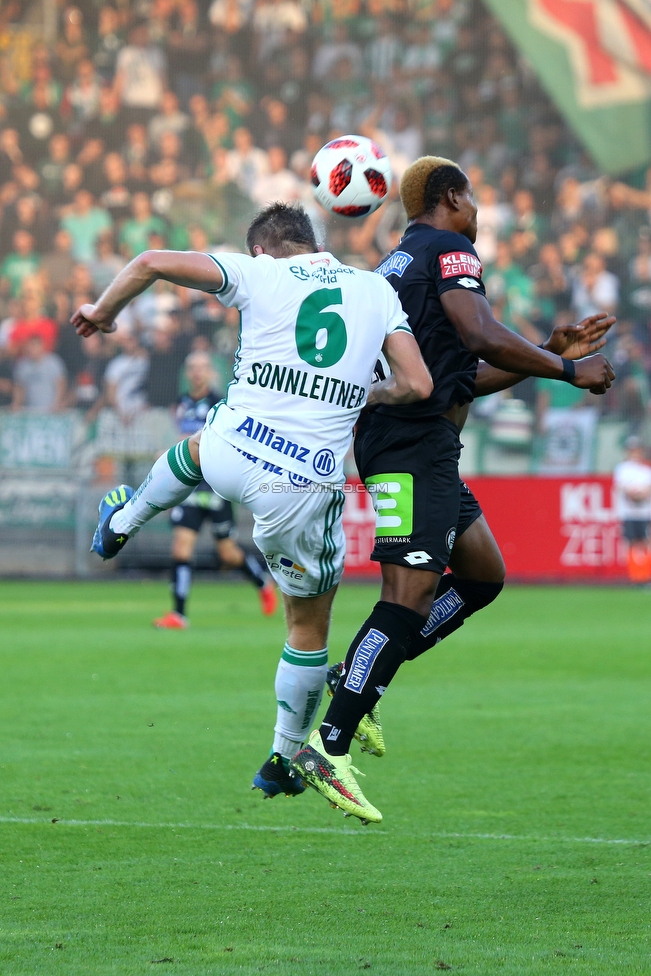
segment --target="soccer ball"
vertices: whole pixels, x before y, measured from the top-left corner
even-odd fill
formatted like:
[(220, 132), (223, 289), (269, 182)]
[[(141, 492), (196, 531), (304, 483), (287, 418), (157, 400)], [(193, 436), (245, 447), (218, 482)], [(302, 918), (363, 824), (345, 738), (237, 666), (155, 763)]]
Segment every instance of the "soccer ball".
[(350, 217), (366, 216), (376, 210), (387, 197), (391, 184), (391, 170), (389, 160), (381, 148), (369, 138), (356, 135), (347, 135), (332, 140), (319, 150), (314, 158), (311, 169), (311, 180), (316, 200), (326, 209), (332, 213)]

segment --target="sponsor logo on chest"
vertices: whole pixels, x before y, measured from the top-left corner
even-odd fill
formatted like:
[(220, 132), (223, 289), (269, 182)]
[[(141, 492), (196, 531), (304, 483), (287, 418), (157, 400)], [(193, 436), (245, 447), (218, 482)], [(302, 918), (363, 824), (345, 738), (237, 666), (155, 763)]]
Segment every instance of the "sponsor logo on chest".
[(406, 269), (413, 260), (413, 256), (404, 251), (396, 251), (380, 264), (376, 271), (378, 273), (385, 277), (385, 278), (392, 274), (402, 277)]

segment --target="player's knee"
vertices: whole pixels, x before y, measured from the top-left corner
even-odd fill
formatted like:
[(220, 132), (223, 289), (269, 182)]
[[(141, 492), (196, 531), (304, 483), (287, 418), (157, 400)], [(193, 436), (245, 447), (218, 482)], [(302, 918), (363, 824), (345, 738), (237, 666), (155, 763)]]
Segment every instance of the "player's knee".
[(466, 616), (469, 616), (487, 606), (497, 598), (503, 589), (504, 581), (503, 577), (498, 581), (460, 580), (456, 582), (455, 587), (466, 604)]

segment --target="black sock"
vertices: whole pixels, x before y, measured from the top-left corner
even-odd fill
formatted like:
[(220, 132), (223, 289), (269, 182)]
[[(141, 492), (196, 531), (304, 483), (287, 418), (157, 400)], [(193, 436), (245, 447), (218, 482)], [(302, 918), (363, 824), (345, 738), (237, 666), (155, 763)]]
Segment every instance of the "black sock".
[(173, 594), (175, 611), (181, 615), (185, 615), (185, 605), (190, 591), (192, 576), (192, 569), (190, 563), (186, 562), (174, 561), (172, 565), (171, 578), (171, 589)]
[(265, 585), (266, 579), (264, 570), (253, 554), (245, 554), (244, 562), (240, 568), (243, 573), (252, 581), (257, 588), (261, 588)]
[(413, 642), (407, 655), (407, 660), (413, 660), (462, 626), (466, 619), (495, 600), (503, 588), (503, 582), (497, 583), (460, 579), (449, 572), (441, 577), (429, 617), (425, 626)]
[(345, 755), (349, 750), (351, 741), (362, 717), (371, 711), (407, 656), (412, 640), (417, 637), (425, 622), (425, 618), (409, 608), (384, 601), (379, 601), (351, 644), (346, 657), (343, 675), (320, 728), (322, 740), (328, 753), (332, 755)]

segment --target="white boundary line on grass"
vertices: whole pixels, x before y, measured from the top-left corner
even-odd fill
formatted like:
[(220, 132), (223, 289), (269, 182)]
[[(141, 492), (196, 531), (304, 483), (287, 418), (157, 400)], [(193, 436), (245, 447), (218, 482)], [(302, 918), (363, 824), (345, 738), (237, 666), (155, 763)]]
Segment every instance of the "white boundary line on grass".
[[(230, 831), (235, 830), (262, 832), (312, 833), (321, 834), (346, 834), (364, 836), (380, 834), (388, 834), (393, 832), (374, 828), (370, 832), (331, 827), (309, 827), (236, 824), (224, 824), (160, 823), (119, 821), (107, 819), (103, 820), (85, 820), (58, 818), (54, 820), (36, 818), (0, 817), (0, 824), (46, 825), (52, 823), (60, 823), (64, 826), (126, 827), (154, 829)], [(552, 843), (651, 846), (651, 839), (583, 837), (520, 835), (482, 833), (436, 832), (432, 831), (408, 835), (414, 837), (445, 839), (475, 839), (480, 840)]]

